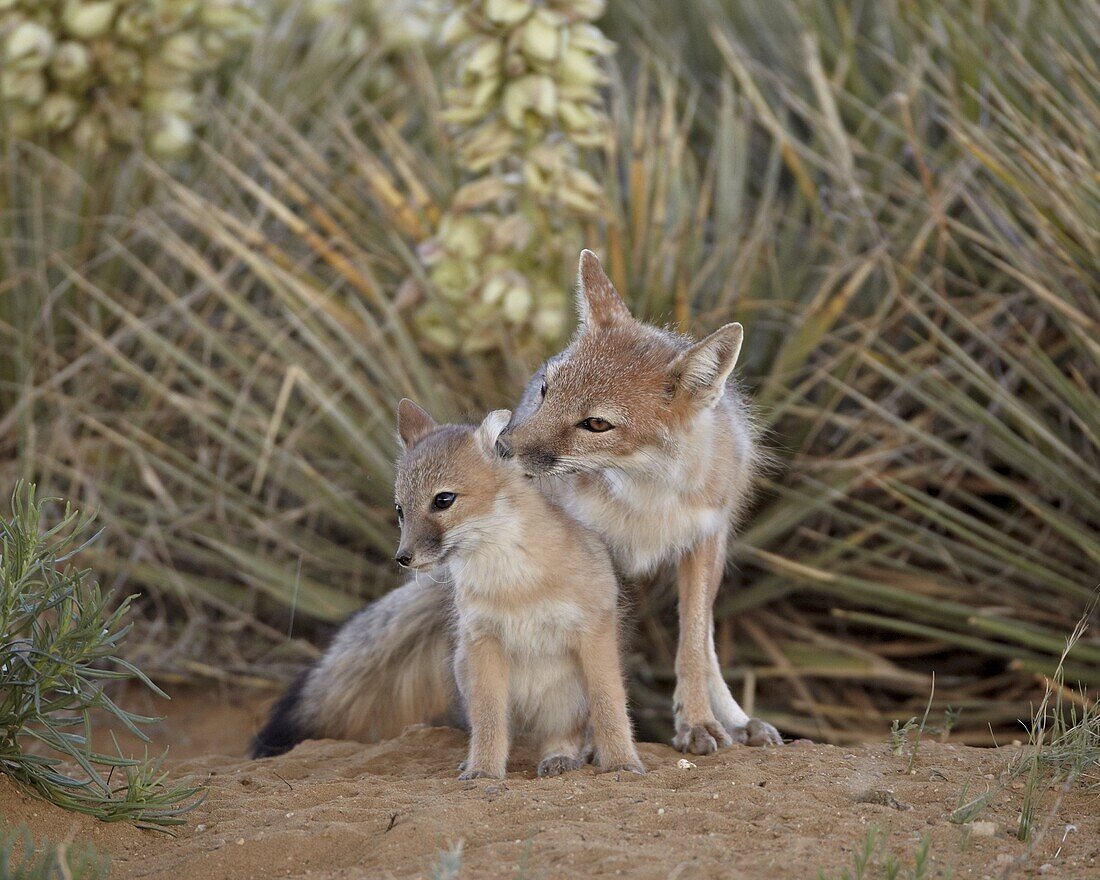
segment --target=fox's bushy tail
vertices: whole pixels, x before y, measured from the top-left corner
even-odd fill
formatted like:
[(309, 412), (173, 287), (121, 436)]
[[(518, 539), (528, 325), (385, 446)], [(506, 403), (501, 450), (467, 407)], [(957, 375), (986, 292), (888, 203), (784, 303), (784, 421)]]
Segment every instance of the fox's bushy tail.
[(331, 738), (373, 741), (397, 736), (408, 725), (418, 723), (461, 723), (454, 672), (453, 602), (447, 586), (432, 581), (407, 583), (358, 612), (342, 627), (322, 659), (299, 676), (273, 708), (268, 721), (253, 739), (250, 752), (252, 758), (282, 754), (306, 738)]

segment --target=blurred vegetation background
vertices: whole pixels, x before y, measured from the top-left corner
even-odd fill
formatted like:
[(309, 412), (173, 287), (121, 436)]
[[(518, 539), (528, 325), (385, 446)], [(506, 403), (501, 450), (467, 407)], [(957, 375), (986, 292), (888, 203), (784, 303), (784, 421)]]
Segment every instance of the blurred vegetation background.
[[(873, 739), (925, 706), (935, 671), (934, 717), (951, 717), (954, 738), (982, 744), (1021, 733), (1100, 577), (1100, 6), (1085, 0), (813, 2), (809, 0), (394, 0), (0, 0), (0, 481), (26, 478), (99, 514), (106, 535), (81, 556), (107, 585), (142, 592), (130, 657), (158, 681), (262, 685), (285, 679), (348, 613), (397, 584), (391, 492), (394, 403), (407, 394), (449, 419), (513, 404), (524, 379), (571, 333), (570, 288), (580, 246), (596, 250), (639, 316), (693, 333), (736, 319), (748, 329), (740, 370), (776, 459), (732, 559), (717, 607), (719, 652), (736, 694), (789, 734), (838, 741)], [(630, 662), (641, 736), (667, 735), (676, 602), (668, 585), (640, 596)], [(1064, 670), (1070, 687), (1100, 683), (1100, 638), (1080, 640)]]

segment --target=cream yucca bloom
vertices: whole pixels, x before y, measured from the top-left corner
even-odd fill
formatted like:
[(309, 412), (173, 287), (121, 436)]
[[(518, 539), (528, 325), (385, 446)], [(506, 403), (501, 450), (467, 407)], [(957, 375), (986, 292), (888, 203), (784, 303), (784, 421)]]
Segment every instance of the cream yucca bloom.
[(441, 25), (440, 4), (437, 0), (278, 0), (281, 4), (300, 11), (306, 23), (325, 29), (326, 33), (311, 35), (310, 40), (321, 40), (326, 49), (350, 56), (360, 56), (367, 47), (380, 45), (387, 50), (397, 50), (411, 45), (431, 42), (435, 39)]
[(95, 157), (113, 146), (130, 147), (143, 142), (152, 154), (162, 157), (182, 156), (194, 141), (193, 125), (198, 122), (198, 93), (204, 77), (216, 70), (258, 29), (259, 21), (255, 0), (0, 0), (0, 94), (7, 103), (7, 131), (20, 138), (41, 138), (60, 150), (73, 149)]
[(469, 178), (457, 191), (435, 237), (423, 244), (419, 252), (441, 301), (426, 299), (413, 318), (424, 342), (444, 350), (483, 351), (506, 342), (517, 345), (557, 341), (566, 326), (568, 305), (560, 284), (548, 275), (547, 267), (562, 265), (562, 251), (575, 249), (579, 220), (600, 216), (605, 200), (601, 185), (580, 166), (584, 151), (605, 142), (609, 124), (599, 89), (608, 82), (604, 67), (615, 47), (592, 21), (604, 12), (603, 0), (451, 0), (440, 28), (441, 40), (452, 50), (450, 85), (444, 89), (443, 119), (455, 128), (456, 159)]
[(4, 41), (3, 48), (4, 66), (6, 70), (21, 71), (42, 70), (48, 63), (53, 51), (55, 42), (53, 34), (43, 26), (33, 21), (26, 20), (18, 23), (11, 29)]

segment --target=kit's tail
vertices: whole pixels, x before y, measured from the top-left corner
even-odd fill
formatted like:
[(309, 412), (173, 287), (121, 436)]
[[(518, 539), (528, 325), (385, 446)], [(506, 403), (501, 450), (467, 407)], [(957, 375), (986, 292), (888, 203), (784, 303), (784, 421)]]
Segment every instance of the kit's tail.
[(407, 583), (360, 611), (343, 626), (321, 660), (300, 675), (274, 707), (268, 721), (252, 741), (251, 756), (264, 757), (283, 753), (307, 738), (330, 738), (374, 741), (395, 736), (412, 723), (461, 723), (453, 667), (453, 602), (446, 587), (431, 581)]

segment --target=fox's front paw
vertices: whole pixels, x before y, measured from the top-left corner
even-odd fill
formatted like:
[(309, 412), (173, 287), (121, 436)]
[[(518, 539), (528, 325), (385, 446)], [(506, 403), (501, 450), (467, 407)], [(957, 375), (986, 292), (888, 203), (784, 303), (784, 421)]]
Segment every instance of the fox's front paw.
[(681, 751), (697, 755), (704, 755), (713, 753), (720, 747), (727, 747), (732, 745), (733, 741), (722, 725), (713, 719), (694, 724), (681, 723), (673, 740), (674, 747)]
[(772, 746), (783, 745), (782, 737), (774, 726), (759, 719), (752, 718), (748, 720), (744, 726), (734, 728), (730, 730), (733, 742), (753, 747)]
[(499, 774), (488, 771), (474, 768), (476, 769), (465, 769), (458, 777), (459, 780), (471, 780), (484, 778), (499, 779), (504, 779), (504, 774)]
[(537, 767), (537, 776), (542, 777), (550, 777), (562, 775), (563, 773), (579, 769), (582, 764), (580, 759), (566, 755), (552, 755), (541, 760)]

